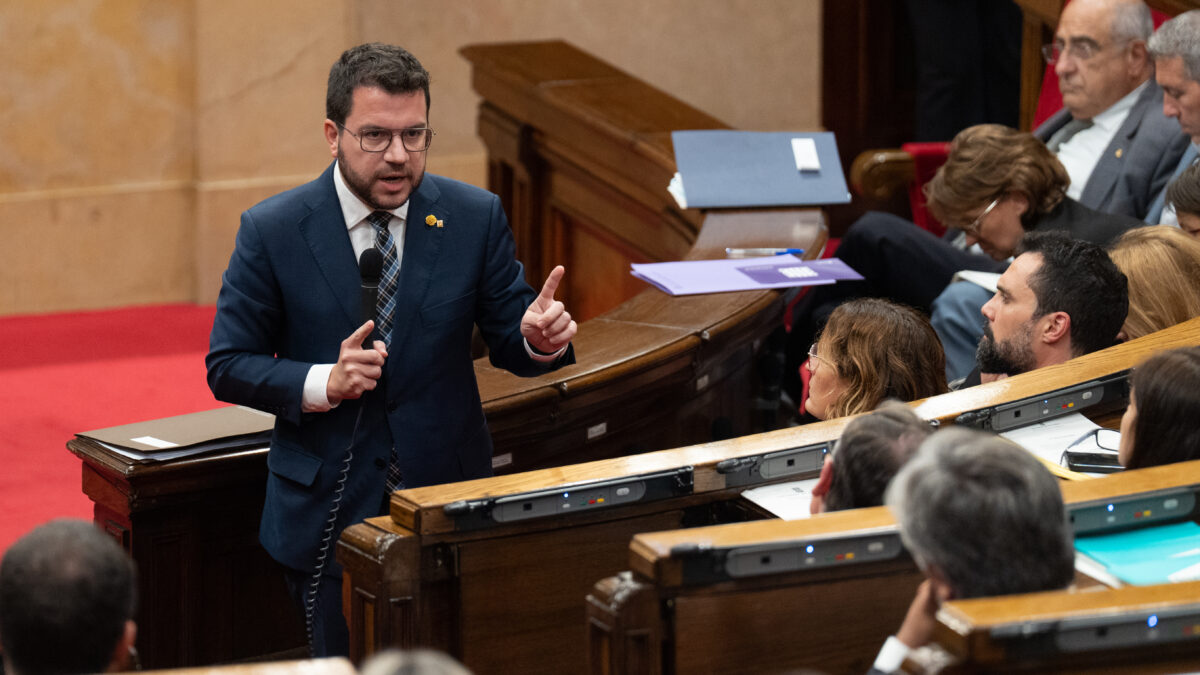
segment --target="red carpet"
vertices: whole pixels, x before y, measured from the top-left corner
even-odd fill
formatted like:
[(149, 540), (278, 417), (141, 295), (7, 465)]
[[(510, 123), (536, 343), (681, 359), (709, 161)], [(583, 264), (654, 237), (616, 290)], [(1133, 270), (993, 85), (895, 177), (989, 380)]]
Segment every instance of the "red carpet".
[(0, 552), (35, 525), (57, 517), (91, 518), (91, 502), (82, 494), (80, 461), (64, 447), (77, 432), (219, 407), (206, 386), (203, 360), (214, 313), (212, 306), (169, 305), (92, 312), (0, 318), (0, 431)]

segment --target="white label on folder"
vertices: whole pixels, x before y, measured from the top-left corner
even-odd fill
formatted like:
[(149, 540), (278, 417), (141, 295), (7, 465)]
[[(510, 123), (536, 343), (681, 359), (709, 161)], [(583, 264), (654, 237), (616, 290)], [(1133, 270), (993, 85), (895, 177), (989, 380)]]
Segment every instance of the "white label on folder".
[(819, 171), (821, 167), (814, 140), (811, 138), (792, 138), (791, 142), (797, 170), (802, 171)]
[(133, 442), (151, 446), (160, 449), (178, 447), (178, 444), (149, 436), (144, 436), (130, 439)]

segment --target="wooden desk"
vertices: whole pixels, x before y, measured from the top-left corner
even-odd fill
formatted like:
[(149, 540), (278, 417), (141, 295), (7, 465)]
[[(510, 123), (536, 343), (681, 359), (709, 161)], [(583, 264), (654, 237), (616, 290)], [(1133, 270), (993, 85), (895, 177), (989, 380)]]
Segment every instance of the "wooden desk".
[[(353, 657), (360, 658), (383, 646), (430, 646), (448, 651), (478, 671), (561, 672), (584, 667), (584, 623), (579, 601), (596, 580), (627, 568), (627, 543), (636, 533), (746, 518), (746, 514), (728, 508), (746, 484), (814, 476), (819, 466), (819, 447), (838, 436), (849, 417), (806, 426), (714, 443), (475, 481), (402, 491), (392, 496), (390, 517), (375, 519), (348, 529), (339, 544), (338, 559), (344, 565)], [(1157, 349), (1200, 343), (1200, 319), (1167, 331), (1057, 366), (974, 389), (943, 395), (915, 404), (924, 417), (949, 422), (963, 412), (1027, 397), (1126, 370)], [(588, 484), (673, 470), (685, 472), (688, 489), (651, 500), (515, 522), (458, 524), (445, 508), (457, 502), (487, 504), (494, 500), (550, 491), (577, 493)], [(766, 478), (761, 471), (770, 455), (804, 447), (793, 475)]]
[[(947, 672), (1008, 672), (1135, 673), (1195, 671), (1200, 662), (1200, 582), (1150, 586), (1079, 590), (958, 601), (946, 604), (939, 613), (935, 641), (954, 664)], [(1062, 485), (1076, 532), (1102, 531), (1109, 519), (1115, 527), (1145, 526), (1200, 518), (1196, 497), (1200, 496), (1200, 460), (1111, 475), (1093, 480)], [(1162, 619), (1153, 631), (1146, 623), (1151, 613)], [(1149, 511), (1151, 518), (1136, 517)], [(1153, 634), (1153, 640), (1140, 640)]]
[[(898, 628), (923, 576), (902, 547), (893, 518), (885, 507), (823, 514), (800, 522), (772, 520), (636, 535), (628, 548), (631, 572), (601, 580), (587, 599), (591, 673), (627, 673), (754, 672), (793, 667), (812, 667), (831, 672), (866, 672), (883, 641)], [(1076, 528), (1085, 513), (1113, 502), (1116, 528), (1147, 495), (1168, 491), (1200, 492), (1200, 460), (1063, 485), (1064, 497)]]
[[(934, 641), (953, 663), (943, 673), (1013, 672), (1034, 673), (1170, 673), (1193, 672), (1200, 668), (1200, 633), (1193, 627), (1200, 623), (1200, 582), (1083, 591), (1068, 591), (955, 601), (945, 604), (939, 611)], [(1153, 629), (1148, 625), (1150, 616), (1156, 617)]]
[[(812, 209), (705, 214), (677, 207), (664, 188), (674, 168), (670, 129), (725, 127), (715, 119), (563, 42), (469, 47), (464, 53), (476, 64), (475, 85), (484, 98), (479, 127), (493, 155), (490, 186), (502, 196), (532, 280), (538, 287), (553, 262), (569, 265), (567, 305), (583, 322), (575, 342), (579, 363), (541, 377), (522, 379), (477, 360), (475, 370), (495, 447), (494, 468), (501, 474), (700, 443), (712, 439), (716, 427), (738, 436), (757, 430), (757, 357), (765, 336), (779, 326), (783, 305), (780, 292), (764, 291), (672, 298), (628, 275), (629, 262), (723, 255), (724, 246), (791, 245), (819, 255), (827, 236), (821, 213)], [(93, 443), (73, 439), (67, 447), (83, 460), (83, 490), (95, 503), (95, 519), (130, 551), (140, 568), (140, 639), (144, 666), (155, 668), (209, 664), (267, 654), (280, 655), (303, 644), (301, 624), (286, 598), (279, 570), (256, 543), (266, 475), (265, 449), (157, 463), (133, 462)]]

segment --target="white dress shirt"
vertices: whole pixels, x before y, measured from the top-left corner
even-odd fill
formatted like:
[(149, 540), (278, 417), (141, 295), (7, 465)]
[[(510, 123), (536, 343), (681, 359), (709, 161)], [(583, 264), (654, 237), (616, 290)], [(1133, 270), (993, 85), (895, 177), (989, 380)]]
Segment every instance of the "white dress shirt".
[(1078, 132), (1059, 146), (1056, 154), (1069, 175), (1070, 181), (1066, 194), (1070, 198), (1078, 200), (1099, 160), (1127, 118), (1143, 89), (1148, 86), (1148, 80), (1092, 119), (1092, 126)]

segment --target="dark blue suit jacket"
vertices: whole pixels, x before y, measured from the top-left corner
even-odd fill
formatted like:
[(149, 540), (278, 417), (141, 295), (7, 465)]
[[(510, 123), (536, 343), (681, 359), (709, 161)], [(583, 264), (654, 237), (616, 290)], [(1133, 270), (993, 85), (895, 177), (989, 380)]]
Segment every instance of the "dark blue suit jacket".
[[(394, 443), (407, 488), (491, 476), (492, 443), (483, 414), (470, 353), (473, 326), (477, 323), (490, 349), (491, 363), (525, 377), (540, 374), (552, 367), (530, 360), (519, 331), (520, 318), (537, 294), (524, 282), (522, 265), (514, 259), (514, 243), (498, 197), (483, 190), (428, 173), (410, 199), (392, 340), (378, 389), (323, 414), (301, 412), (302, 386), (311, 364), (336, 362), (341, 342), (363, 323), (360, 275), (333, 182), (333, 164), (317, 180), (261, 202), (243, 214), (235, 248), (224, 276), (207, 359), (209, 385), (218, 399), (273, 413), (277, 418), (268, 455), (269, 474), (259, 539), (274, 558), (296, 570), (312, 569), (347, 451), (354, 452), (334, 532), (379, 513), (389, 455)], [(425, 224), (429, 214), (444, 224), (441, 228)], [(570, 352), (554, 366), (574, 362)], [(341, 574), (337, 565), (329, 564), (326, 572)]]

